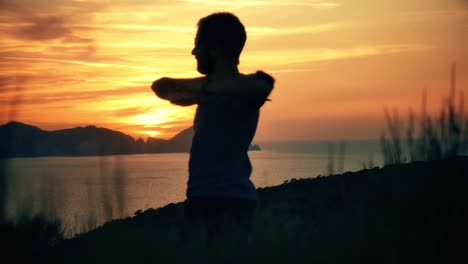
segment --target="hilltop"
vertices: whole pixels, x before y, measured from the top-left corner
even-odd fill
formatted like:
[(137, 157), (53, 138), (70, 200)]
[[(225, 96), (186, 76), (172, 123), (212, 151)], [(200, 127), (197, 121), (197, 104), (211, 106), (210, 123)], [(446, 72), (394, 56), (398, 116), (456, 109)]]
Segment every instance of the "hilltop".
[(52, 259), (59, 263), (126, 263), (130, 262), (191, 263), (289, 263), (460, 263), (467, 260), (463, 241), (467, 238), (468, 206), (468, 176), (468, 156), (453, 159), (395, 165), (324, 177), (292, 180), (281, 185), (258, 189), (259, 205), (254, 224), (254, 230), (249, 239), (236, 236), (209, 243), (201, 237), (181, 244), (177, 237), (177, 231), (181, 221), (183, 203), (168, 205), (162, 208), (136, 212), (135, 216), (109, 222), (97, 229), (62, 242), (55, 247)]

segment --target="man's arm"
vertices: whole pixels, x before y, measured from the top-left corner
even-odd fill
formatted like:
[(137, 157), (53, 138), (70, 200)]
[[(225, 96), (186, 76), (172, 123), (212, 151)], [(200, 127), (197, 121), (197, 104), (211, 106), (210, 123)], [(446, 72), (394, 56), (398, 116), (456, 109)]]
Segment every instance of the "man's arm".
[(261, 71), (257, 71), (255, 74), (243, 75), (233, 79), (227, 80), (217, 80), (207, 81), (206, 77), (193, 78), (187, 79), (174, 79), (165, 77), (157, 80), (152, 84), (152, 89), (158, 97), (168, 100), (172, 103), (185, 106), (187, 105), (196, 104), (203, 93), (211, 93), (221, 95), (246, 97), (247, 99), (260, 100), (266, 101), (274, 86), (274, 79), (269, 75)]
[(197, 91), (199, 86), (200, 88), (205, 78), (203, 77), (187, 79), (175, 79), (164, 77), (157, 80), (153, 83), (151, 88), (159, 98), (170, 101), (171, 103), (183, 106), (187, 106), (192, 105), (198, 103), (199, 98), (201, 93)]
[(262, 71), (257, 71), (255, 74), (243, 75), (237, 78), (230, 80), (223, 80), (207, 82), (205, 88), (204, 88), (207, 92), (221, 95), (245, 97), (249, 99), (259, 100), (257, 99), (267, 100), (267, 98), (271, 92), (274, 86), (274, 78), (267, 74)]

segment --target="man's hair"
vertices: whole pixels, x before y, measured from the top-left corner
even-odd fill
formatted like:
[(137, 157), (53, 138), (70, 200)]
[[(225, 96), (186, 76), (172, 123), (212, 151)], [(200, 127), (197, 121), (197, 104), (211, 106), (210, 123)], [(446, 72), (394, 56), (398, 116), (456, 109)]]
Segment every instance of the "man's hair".
[(198, 40), (202, 46), (210, 48), (217, 46), (224, 57), (233, 61), (239, 64), (239, 58), (246, 40), (246, 32), (244, 26), (234, 14), (227, 12), (220, 12), (218, 13), (214, 13), (206, 17), (200, 19), (198, 23)]

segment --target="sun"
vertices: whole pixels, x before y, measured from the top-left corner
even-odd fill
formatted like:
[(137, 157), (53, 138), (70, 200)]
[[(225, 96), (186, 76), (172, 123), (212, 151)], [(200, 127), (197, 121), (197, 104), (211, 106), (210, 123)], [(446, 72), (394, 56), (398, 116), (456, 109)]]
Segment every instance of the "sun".
[(146, 132), (148, 136), (153, 137), (154, 137), (160, 134), (159, 132), (155, 131), (148, 131)]

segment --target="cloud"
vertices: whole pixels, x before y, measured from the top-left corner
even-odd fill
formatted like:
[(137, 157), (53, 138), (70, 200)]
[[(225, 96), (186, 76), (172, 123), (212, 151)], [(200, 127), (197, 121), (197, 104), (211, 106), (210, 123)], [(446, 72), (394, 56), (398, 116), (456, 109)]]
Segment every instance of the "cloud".
[[(33, 86), (34, 80), (40, 80), (42, 76), (31, 76), (19, 77), (19, 79), (27, 79), (29, 84), (24, 84), (24, 81), (17, 81), (18, 78), (0, 77), (0, 105), (8, 105), (12, 103), (10, 97), (13, 95), (19, 95), (22, 99), (22, 104), (29, 105), (45, 105), (65, 102), (68, 104), (78, 104), (86, 102), (92, 102), (97, 103), (105, 101), (110, 101), (116, 98), (141, 97), (148, 98), (152, 95), (149, 86), (122, 87), (117, 89), (76, 90), (70, 90), (68, 91), (52, 89), (39, 89)], [(51, 76), (51, 80), (60, 79), (61, 76)], [(13, 92), (17, 92), (8, 96), (4, 95), (8, 92)], [(22, 90), (16, 90), (16, 86), (22, 87)], [(44, 86), (43, 82), (40, 86)]]
[(90, 38), (81, 37), (73, 35), (67, 35), (62, 39), (62, 43), (81, 43), (85, 44), (92, 43), (95, 41), (94, 39)]
[[(48, 1), (31, 1), (33, 0), (20, 1), (2, 0), (0, 3), (0, 26), (2, 30), (0, 33), (0, 37), (6, 40), (9, 50), (4, 45), (1, 49), (2, 57), (16, 57), (28, 49), (10, 49), (14, 46), (25, 45), (34, 51), (32, 57), (37, 57), (49, 55), (54, 56), (54, 51), (62, 50), (62, 55), (66, 57), (75, 59), (88, 57), (94, 55), (96, 51), (96, 40), (88, 36), (92, 32), (77, 28), (74, 24), (77, 19), (79, 21), (88, 19), (93, 13), (97, 5), (68, 0), (60, 1), (56, 0)], [(38, 47), (47, 49), (41, 51)], [(29, 57), (24, 55), (19, 57)]]
[(307, 62), (320, 61), (325, 61), (358, 57), (374, 56), (388, 54), (407, 52), (414, 52), (431, 50), (433, 47), (428, 45), (416, 44), (388, 44), (386, 45), (373, 45), (339, 49), (320, 48), (308, 49), (293, 49), (275, 53), (269, 50), (251, 52), (248, 56), (244, 57), (246, 61), (246, 66), (252, 65), (256, 65), (260, 63), (266, 64), (272, 66), (284, 65)]
[(285, 27), (281, 28), (265, 27), (247, 27), (246, 30), (249, 36), (253, 35), (256, 36), (284, 36), (288, 35), (301, 34), (301, 35), (306, 34), (327, 32), (339, 29), (349, 28), (353, 26), (349, 24), (327, 23), (329, 24), (322, 24), (306, 26), (298, 27)]
[(195, 33), (197, 28), (190, 26), (192, 27), (174, 26), (153, 25), (141, 24), (76, 24), (77, 27), (88, 29), (122, 29), (127, 30), (150, 31), (156, 31), (154, 30), (161, 31), (180, 32), (187, 33)]
[(63, 17), (55, 16), (49, 16), (45, 17), (32, 17), (29, 21), (25, 21), (25, 25), (17, 27), (12, 30), (12, 35), (20, 39), (29, 40), (48, 40), (66, 37), (71, 34), (71, 30), (64, 25), (65, 20)]
[(101, 10), (105, 9), (109, 5), (108, 1), (88, 1), (66, 0), (0, 0), (0, 12), (4, 14), (24, 14), (22, 15), (31, 14), (54, 14), (60, 13), (67, 16), (74, 15), (78, 15), (87, 14)]
[(14, 91), (15, 89), (13, 85), (14, 81), (12, 77), (8, 76), (0, 76), (0, 94), (7, 92)]
[(12, 92), (19, 92), (23, 90), (23, 87), (30, 78), (30, 76), (25, 74), (18, 74), (20, 75), (12, 76), (4, 76), (0, 75), (0, 95), (1, 95)]
[(12, 24), (5, 29), (6, 37), (17, 41), (34, 41), (41, 42), (40, 46), (48, 46), (48, 41), (59, 40), (61, 41), (57, 44), (54, 42), (49, 42), (52, 46), (49, 48), (56, 51), (61, 49), (62, 53), (67, 55), (74, 54), (73, 58), (83, 58), (91, 56), (96, 53), (96, 44), (94, 39), (92, 38), (80, 36), (73, 26), (68, 24), (66, 18), (54, 15), (52, 16), (34, 16), (26, 18), (20, 23)]
[[(92, 62), (75, 60), (59, 59), (51, 59), (36, 57), (18, 57), (2, 56), (3, 59), (15, 60), (32, 61), (50, 62), (64, 64), (73, 64), (94, 67), (102, 67), (125, 68), (133, 68), (135, 69), (148, 70), (152, 68), (145, 67), (133, 66), (124, 64), (110, 63)], [(64, 50), (60, 47), (56, 47), (52, 49), (60, 50)], [(66, 49), (68, 48), (63, 48)]]
[(134, 107), (131, 107), (119, 109), (112, 112), (112, 114), (113, 116), (118, 118), (132, 116), (139, 114), (143, 114), (149, 112), (152, 108), (153, 110), (153, 106), (138, 106)]
[(236, 7), (242, 7), (265, 6), (304, 6), (317, 8), (321, 9), (325, 9), (336, 8), (340, 6), (340, 4), (335, 2), (321, 2), (299, 1), (232, 1), (210, 0), (183, 0), (184, 2), (188, 2), (198, 4), (214, 5), (218, 5)]
[(465, 19), (468, 15), (468, 8), (445, 8), (447, 9), (426, 10), (408, 11), (395, 14), (396, 19), (401, 20), (399, 21), (412, 20), (428, 21), (433, 20), (449, 20)]

